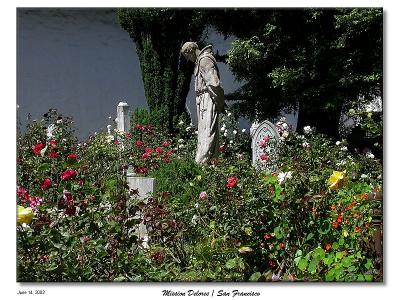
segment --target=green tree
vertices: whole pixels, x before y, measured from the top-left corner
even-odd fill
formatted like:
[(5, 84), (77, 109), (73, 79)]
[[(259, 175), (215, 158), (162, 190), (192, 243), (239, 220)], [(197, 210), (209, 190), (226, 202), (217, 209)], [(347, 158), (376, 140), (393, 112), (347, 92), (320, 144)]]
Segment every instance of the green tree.
[(205, 18), (202, 11), (190, 9), (153, 9), (143, 8), (141, 9), (118, 9), (117, 14), (120, 25), (127, 31), (135, 43), (140, 63), (145, 93), (150, 110), (158, 125), (172, 132), (175, 118), (186, 112), (185, 104), (190, 85), (191, 76), (193, 71), (193, 64), (181, 57), (180, 49), (185, 41), (199, 41), (206, 26)]
[[(288, 110), (299, 109), (298, 129), (306, 125), (316, 126), (317, 130), (334, 137), (338, 135), (339, 120), (342, 110), (369, 101), (374, 97), (382, 95), (382, 9), (357, 8), (359, 9), (313, 9), (244, 11), (250, 18), (247, 33), (241, 28), (216, 22), (216, 28), (226, 34), (234, 34), (239, 37), (233, 44), (227, 59), (229, 66), (239, 80), (244, 80), (244, 85), (230, 97), (243, 100), (236, 105), (247, 117), (254, 118), (257, 112), (259, 118), (273, 118), (283, 109)], [(231, 16), (234, 12), (226, 12), (227, 16)]]

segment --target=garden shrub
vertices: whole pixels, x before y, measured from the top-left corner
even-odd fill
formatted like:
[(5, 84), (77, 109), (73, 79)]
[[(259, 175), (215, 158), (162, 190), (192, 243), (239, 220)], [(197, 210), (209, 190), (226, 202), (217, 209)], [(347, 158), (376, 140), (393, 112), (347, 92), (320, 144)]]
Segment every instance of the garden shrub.
[[(268, 159), (269, 168), (251, 166), (249, 147), (249, 136), (244, 132), (239, 132), (229, 112), (221, 118), (221, 139), (220, 156), (209, 165), (199, 166), (193, 160), (197, 143), (195, 128), (179, 119), (175, 135), (163, 133), (142, 117), (142, 123), (135, 123), (129, 133), (114, 131), (112, 135), (100, 133), (79, 144), (73, 137), (70, 119), (63, 118), (53, 111), (41, 120), (28, 125), (26, 135), (18, 137), (17, 170), (17, 200), (19, 216), (17, 225), (18, 281), (279, 281), (381, 281), (381, 262), (371, 246), (374, 229), (372, 225), (373, 210), (380, 207), (379, 202), (369, 200), (368, 193), (382, 190), (382, 163), (370, 154), (350, 153), (345, 140), (333, 141), (309, 128), (303, 134), (292, 132), (283, 135)], [(129, 168), (139, 176), (153, 176), (156, 180), (156, 192), (146, 201), (137, 199), (135, 191), (128, 189), (124, 176)], [(149, 230), (149, 249), (143, 249), (137, 235), (136, 228), (140, 220), (134, 217), (140, 211)], [(51, 123), (56, 124), (55, 130), (50, 135), (47, 129)]]

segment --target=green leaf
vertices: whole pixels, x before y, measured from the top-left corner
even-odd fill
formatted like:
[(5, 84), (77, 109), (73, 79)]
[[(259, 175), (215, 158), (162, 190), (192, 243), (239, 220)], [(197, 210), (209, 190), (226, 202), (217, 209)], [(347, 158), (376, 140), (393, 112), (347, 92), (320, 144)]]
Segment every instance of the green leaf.
[(226, 262), (225, 267), (228, 269), (232, 269), (236, 267), (236, 258), (232, 258), (234, 259), (230, 259)]
[(306, 238), (305, 241), (307, 241), (313, 238), (314, 236), (314, 234), (313, 233), (309, 233)]
[(334, 242), (332, 245), (332, 249), (334, 250), (338, 249), (339, 245), (337, 242)]
[(316, 272), (317, 266), (320, 260), (317, 256), (316, 258), (312, 259), (308, 267), (308, 271), (312, 274), (314, 274)]
[(248, 236), (252, 236), (253, 232), (252, 228), (250, 227), (245, 227), (244, 232), (245, 230), (245, 232)]
[(341, 238), (339, 240), (339, 244), (341, 247), (344, 243), (344, 240), (345, 239)]
[(369, 274), (364, 274), (365, 280), (366, 281), (370, 282), (371, 281), (373, 280), (373, 275)]
[(333, 281), (335, 277), (335, 273), (336, 273), (335, 269), (332, 269), (328, 271), (325, 276), (325, 280), (328, 281)]
[(320, 247), (316, 248), (313, 252), (313, 255), (311, 255), (315, 258), (319, 258), (319, 260), (322, 260), (325, 256), (325, 251), (321, 248)]
[(259, 272), (255, 272), (257, 273), (254, 273), (250, 276), (249, 281), (254, 281), (252, 282), (257, 281), (258, 281), (262, 274)]
[(302, 258), (301, 258), (298, 264), (298, 268), (303, 271), (305, 270), (308, 264), (308, 259), (304, 257)]
[(342, 259), (344, 255), (343, 252), (337, 252), (336, 254), (336, 258), (339, 260), (341, 260)]
[(342, 261), (342, 263), (343, 267), (347, 268), (351, 266), (352, 262), (352, 257), (345, 257)]

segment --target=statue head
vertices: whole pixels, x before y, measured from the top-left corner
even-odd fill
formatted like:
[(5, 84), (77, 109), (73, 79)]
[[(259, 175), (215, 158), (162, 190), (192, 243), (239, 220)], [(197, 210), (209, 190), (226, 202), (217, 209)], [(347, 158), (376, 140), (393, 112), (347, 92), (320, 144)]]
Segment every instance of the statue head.
[(197, 56), (196, 49), (198, 52), (199, 48), (198, 45), (194, 42), (186, 42), (182, 47), (180, 52), (183, 54), (186, 59), (191, 61), (194, 62), (196, 61)]

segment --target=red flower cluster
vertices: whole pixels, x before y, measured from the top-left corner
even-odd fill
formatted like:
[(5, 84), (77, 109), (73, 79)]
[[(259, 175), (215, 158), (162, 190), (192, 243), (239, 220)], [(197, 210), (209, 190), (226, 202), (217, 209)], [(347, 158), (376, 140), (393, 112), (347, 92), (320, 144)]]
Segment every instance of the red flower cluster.
[(232, 188), (236, 187), (238, 180), (236, 176), (231, 176), (233, 177), (229, 177), (227, 181), (226, 187), (228, 188)]
[(18, 187), (17, 190), (17, 196), (21, 202), (21, 203), (25, 203), (29, 201), (29, 205), (31, 208), (35, 208), (43, 202), (43, 199), (39, 197), (31, 196), (26, 189), (22, 187)]
[(21, 187), (18, 187), (17, 190), (17, 196), (22, 203), (23, 203), (27, 202), (30, 198), (30, 196), (28, 192), (25, 188)]
[(169, 145), (169, 143), (165, 141), (162, 146), (165, 148), (167, 148)]
[(50, 140), (48, 143), (50, 146), (55, 147), (57, 146), (57, 141), (55, 140)]
[(145, 174), (145, 176), (148, 172), (148, 168), (146, 167), (138, 167), (136, 168), (135, 169), (135, 173), (140, 174)]
[(143, 141), (139, 140), (137, 141), (136, 142), (136, 146), (140, 148), (141, 147), (144, 145)]
[(147, 131), (151, 131), (153, 130), (153, 126), (151, 124), (147, 125), (136, 124), (135, 126), (135, 130), (136, 129), (143, 132)]
[(37, 144), (33, 146), (32, 145), (32, 149), (34, 153), (36, 156), (40, 156), (41, 154), (41, 149), (42, 151), (45, 147), (46, 146), (42, 143), (39, 143)]
[(328, 251), (331, 249), (331, 244), (329, 243), (328, 242), (325, 246), (325, 250)]
[(73, 197), (72, 196), (71, 192), (64, 190), (63, 194), (64, 204), (66, 207), (64, 211), (65, 214), (69, 216), (71, 216), (75, 215), (76, 211), (76, 209)]
[(75, 160), (77, 159), (77, 155), (74, 153), (70, 153), (67, 157), (68, 159)]
[(49, 178), (45, 178), (43, 182), (40, 187), (41, 187), (42, 190), (46, 190), (49, 189), (52, 185), (52, 183), (50, 179)]
[(52, 152), (49, 154), (50, 158), (57, 158), (59, 156), (57, 152)]
[(269, 159), (269, 156), (265, 154), (261, 154), (263, 155), (260, 155), (260, 159), (263, 161), (265, 161)]
[(332, 222), (332, 226), (335, 230), (336, 229), (340, 226), (341, 222), (342, 224), (344, 212), (341, 212), (338, 217), (337, 220)]
[(163, 150), (161, 147), (157, 147), (156, 149), (156, 153), (159, 154), (160, 154), (164, 151)]
[(282, 250), (286, 249), (285, 248), (285, 243), (282, 242), (279, 244), (279, 248)]
[(77, 172), (75, 170), (69, 169), (65, 171), (61, 174), (61, 180), (66, 181), (70, 180), (72, 178), (77, 175)]
[(268, 233), (264, 235), (264, 239), (269, 239), (273, 236), (272, 235)]

